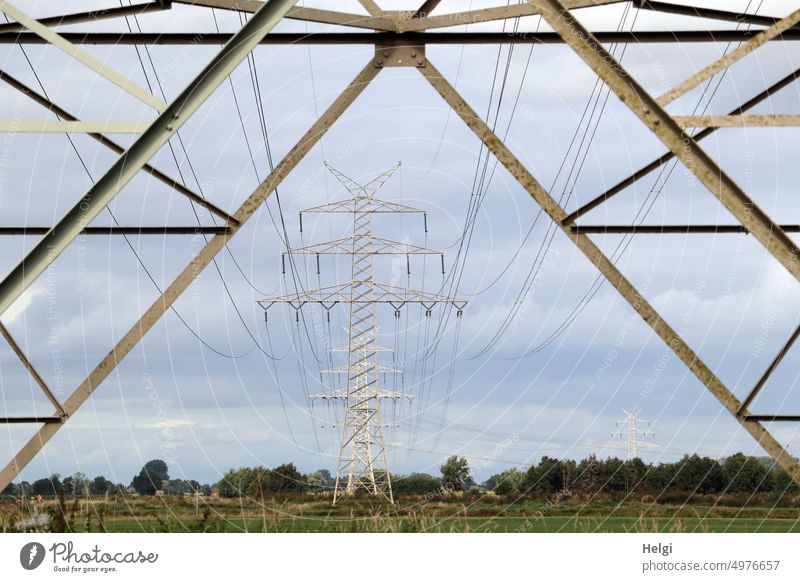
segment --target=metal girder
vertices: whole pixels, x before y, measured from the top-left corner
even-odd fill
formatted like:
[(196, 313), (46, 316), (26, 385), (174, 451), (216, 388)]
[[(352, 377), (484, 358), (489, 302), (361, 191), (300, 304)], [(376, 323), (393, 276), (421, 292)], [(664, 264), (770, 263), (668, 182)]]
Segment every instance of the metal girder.
[(774, 17), (758, 15), (746, 13), (738, 13), (704, 7), (689, 6), (657, 1), (641, 0), (635, 0), (634, 5), (639, 9), (675, 14), (691, 16), (702, 18), (767, 26), (775, 24), (779, 19)]
[[(659, 106), (665, 106), (692, 89), (755, 50), (766, 43), (792, 28), (800, 21), (800, 8), (756, 35), (732, 51), (726, 54), (682, 82), (661, 96), (656, 100)], [(548, 2), (550, 0), (542, 0)]]
[(80, 62), (144, 103), (159, 111), (166, 107), (165, 103), (137, 84), (55, 32), (15, 7), (5, 0), (0, 0), (0, 10), (20, 24), (49, 43), (63, 51), (71, 57)]
[(726, 127), (792, 127), (800, 125), (800, 115), (794, 114), (760, 114), (758, 115), (702, 115), (672, 116), (676, 123), (683, 128), (696, 127), (713, 127), (717, 128)]
[(370, 15), (377, 16), (383, 14), (383, 11), (374, 0), (358, 0), (359, 2)]
[(487, 148), (531, 196), (550, 218), (590, 261), (630, 305), (717, 399), (758, 442), (793, 480), (800, 485), (800, 466), (790, 453), (756, 420), (739, 415), (740, 402), (736, 397), (681, 337), (658, 313), (617, 268), (611, 260), (584, 234), (574, 233), (571, 228), (562, 224), (566, 212), (514, 155), (503, 142), (475, 112), (430, 62), (426, 68), (417, 69), (428, 81)]
[(144, 132), (150, 124), (145, 122), (94, 121), (56, 121), (46, 120), (42, 121), (28, 120), (0, 120), (0, 133), (6, 132), (21, 133), (102, 133), (136, 134)]
[[(742, 225), (571, 225), (572, 232), (580, 234), (749, 234), (748, 230)], [(780, 228), (786, 232), (800, 233), (800, 225), (780, 225)]]
[[(623, 102), (675, 155), (697, 178), (784, 267), (800, 281), (800, 250), (792, 239), (772, 221), (697, 143), (695, 139), (684, 132), (658, 102), (645, 91), (634, 78), (630, 76), (618, 62), (557, 0), (527, 0), (541, 7), (543, 17), (550, 25)], [(784, 19), (784, 25), (791, 20)]]
[(747, 415), (743, 418), (750, 421), (767, 422), (781, 422), (779, 421), (788, 422), (800, 422), (800, 415)]
[[(267, 198), (308, 152), (314, 147), (324, 134), (375, 77), (381, 71), (369, 63), (352, 81), (288, 153), (260, 185), (253, 191), (235, 213), (236, 222), (227, 235), (218, 235), (212, 238), (155, 301), (114, 347), (96, 366), (63, 404), (67, 415), (73, 415), (156, 323), (191, 283), (211, 262), (227, 243), (264, 203)], [(63, 424), (44, 424), (0, 472), (0, 491), (4, 488), (32, 459), (56, 433)]]
[[(286, 14), (284, 18), (326, 24), (389, 31), (396, 30), (393, 21), (377, 14), (368, 16), (320, 9), (301, 7), (294, 7)], [(264, 0), (173, 0), (177, 3), (214, 8), (254, 13), (264, 5)]]
[(327, 306), (332, 306), (336, 304), (356, 304), (363, 305), (373, 303), (383, 303), (398, 307), (408, 303), (418, 303), (424, 306), (431, 306), (435, 304), (451, 304), (460, 309), (467, 303), (466, 299), (412, 289), (404, 288), (378, 282), (374, 284), (375, 292), (372, 297), (363, 297), (353, 296), (353, 283), (347, 283), (303, 291), (286, 295), (267, 298), (257, 301), (265, 310), (275, 304), (287, 304), (294, 308), (298, 308), (307, 303), (318, 303)]
[(0, 424), (55, 424), (62, 424), (65, 420), (64, 418), (47, 416), (43, 417), (37, 416), (32, 416), (28, 417), (0, 417)]
[[(29, 133), (112, 133), (133, 134), (142, 133), (151, 125), (145, 122), (97, 121), (54, 121), (14, 120), (4, 121), (0, 120), (0, 132)], [(696, 115), (676, 116), (672, 117), (681, 128), (699, 127), (792, 127), (800, 125), (800, 114), (760, 114), (758, 115)], [(415, 52), (409, 53), (412, 59), (418, 55), (424, 60), (424, 49), (420, 46), (413, 46), (408, 48)], [(380, 54), (378, 58), (383, 59), (385, 50), (379, 47), (375, 50)], [(386, 58), (386, 66), (404, 66), (392, 64), (391, 58)], [(379, 66), (384, 66), (382, 59)], [(393, 48), (395, 52), (401, 49)]]
[[(229, 224), (235, 224), (235, 220), (232, 216), (198, 194), (189, 189), (184, 185), (148, 164), (144, 164), (142, 170), (219, 217)], [(79, 121), (76, 117), (57, 105), (45, 96), (40, 94), (22, 82), (0, 69), (0, 79), (22, 93), (35, 102), (46, 108), (52, 113), (63, 120), (72, 121)], [(122, 154), (126, 149), (100, 133), (91, 133), (87, 135), (118, 154)]]
[(44, 380), (36, 369), (32, 364), (16, 341), (2, 322), (0, 322), (0, 333), (10, 346), (36, 383), (51, 403), (55, 408), (60, 417), (66, 416), (66, 413), (62, 405), (47, 385)]
[(426, 0), (414, 13), (412, 17), (415, 18), (419, 18), (427, 16), (440, 4), (441, 0)]
[[(310, 34), (304, 33), (273, 33), (261, 40), (260, 45), (291, 45), (368, 45), (398, 43), (421, 45), (552, 44), (564, 44), (563, 38), (552, 32), (521, 32), (514, 34), (499, 32), (407, 32), (400, 34), (393, 32), (323, 32)], [(172, 32), (156, 32), (133, 33), (101, 32), (62, 33), (63, 37), (76, 44), (93, 45), (147, 45), (188, 46), (219, 45), (229, 41), (232, 35), (228, 33)], [(745, 30), (682, 30), (678, 31), (602, 31), (593, 33), (599, 42), (606, 44), (619, 43), (637, 44), (710, 43), (744, 42), (753, 38), (754, 32)], [(44, 40), (32, 33), (0, 34), (0, 44), (15, 44), (26, 45), (45, 44)], [(800, 29), (790, 29), (772, 41), (800, 41)]]
[(254, 14), (198, 75), (158, 117), (146, 131), (140, 135), (101, 178), (97, 180), (78, 202), (0, 283), (0, 315), (4, 312), (46, 268), (103, 209), (201, 105), (258, 43), (280, 20), (293, 4), (295, 0), (269, 0), (260, 11)]
[[(675, 154), (671, 150), (659, 157), (619, 182), (611, 188), (580, 207), (565, 218), (564, 224), (568, 225), (574, 223), (576, 219), (595, 208), (674, 158)], [(740, 115), (787, 86), (797, 81), (800, 69), (796, 70), (781, 79), (730, 112), (729, 115)], [(701, 140), (716, 132), (718, 128), (708, 128), (697, 133), (693, 137), (695, 141)]]
[[(135, 236), (146, 235), (193, 235), (200, 234), (211, 235), (230, 234), (230, 227), (224, 226), (196, 226), (99, 226), (85, 227), (79, 235), (97, 235), (101, 236), (118, 235), (131, 235)], [(20, 226), (16, 227), (0, 227), (0, 236), (21, 235), (45, 235), (49, 232), (51, 227), (41, 227)]]
[(798, 326), (785, 344), (778, 353), (745, 399), (739, 407), (738, 414), (746, 414), (747, 409), (752, 402), (763, 387), (768, 379), (789, 351), (800, 335), (800, 326)]
[[(332, 255), (339, 254), (352, 254), (354, 240), (366, 240), (359, 237), (350, 236), (343, 238), (307, 246), (294, 248), (282, 252), (283, 255), (304, 254)], [(372, 253), (382, 255), (390, 254), (401, 255), (409, 255), (430, 254), (441, 255), (441, 252), (416, 245), (409, 244), (375, 236), (367, 237), (370, 243), (375, 245)]]
[[(538, 8), (524, 3), (506, 5), (424, 17), (408, 18), (399, 23), (399, 28), (401, 32), (417, 31), (443, 27), (460, 26), (535, 15), (540, 13)], [(623, 2), (627, 0), (566, 0), (565, 5), (572, 9), (591, 7)]]
[[(62, 26), (86, 22), (95, 22), (99, 20), (138, 15), (167, 10), (170, 6), (166, 3), (156, 1), (126, 6), (122, 6), (50, 17), (39, 18), (38, 22), (45, 26)], [(0, 24), (0, 33), (19, 32), (24, 31), (25, 27), (16, 22)]]

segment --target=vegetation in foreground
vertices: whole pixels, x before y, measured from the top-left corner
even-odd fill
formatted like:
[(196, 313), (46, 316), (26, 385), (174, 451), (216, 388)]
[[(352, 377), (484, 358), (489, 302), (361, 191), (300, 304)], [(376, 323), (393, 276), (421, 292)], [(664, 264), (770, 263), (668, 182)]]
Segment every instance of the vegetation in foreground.
[(719, 461), (694, 455), (656, 466), (633, 460), (587, 458), (579, 462), (545, 457), (525, 471), (509, 469), (476, 485), (466, 459), (453, 456), (441, 466), (441, 478), (425, 474), (392, 477), (395, 505), (369, 497), (345, 498), (333, 506), (331, 473), (321, 470), (304, 476), (291, 463), (271, 469), (262, 467), (230, 469), (214, 487), (192, 481), (170, 480), (166, 463), (156, 460), (148, 462), (128, 487), (112, 484), (99, 477), (91, 481), (79, 474), (61, 481), (57, 475), (28, 484), (16, 484), (0, 497), (0, 531), (104, 532), (800, 532), (800, 491), (784, 473), (765, 460), (738, 454)]
[[(762, 532), (779, 533), (800, 532), (800, 513), (796, 502), (775, 499), (769, 495), (748, 496), (734, 495), (723, 496), (691, 495), (682, 503), (657, 503), (650, 498), (619, 500), (578, 495), (543, 500), (500, 496), (493, 493), (447, 493), (440, 498), (416, 496), (402, 498), (393, 505), (367, 498), (342, 500), (333, 506), (328, 493), (258, 500), (253, 498), (150, 497), (117, 495), (97, 498), (49, 499), (38, 502), (34, 509), (18, 500), (0, 501), (0, 525), (7, 531), (11, 524), (27, 523), (23, 531), (60, 532), (522, 532)], [(47, 515), (50, 519), (40, 523), (30, 518), (34, 515)]]

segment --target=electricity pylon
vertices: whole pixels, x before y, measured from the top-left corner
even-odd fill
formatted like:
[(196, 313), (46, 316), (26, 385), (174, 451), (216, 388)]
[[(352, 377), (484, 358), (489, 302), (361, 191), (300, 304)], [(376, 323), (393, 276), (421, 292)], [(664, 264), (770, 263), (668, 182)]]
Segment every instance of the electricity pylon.
[(347, 373), (347, 389), (327, 391), (309, 396), (313, 399), (344, 401), (345, 409), (334, 493), (334, 504), (342, 494), (352, 495), (359, 491), (386, 498), (393, 503), (393, 497), (381, 416), (381, 402), (388, 400), (395, 402), (409, 395), (380, 389), (380, 374), (389, 370), (379, 364), (379, 353), (393, 351), (378, 345), (376, 304), (387, 304), (394, 308), (396, 318), (404, 305), (413, 303), (422, 305), (428, 318), (435, 304), (453, 304), (459, 317), (466, 301), (453, 297), (375, 282), (374, 256), (379, 255), (441, 255), (444, 274), (444, 261), (442, 252), (374, 236), (372, 216), (377, 213), (422, 213), (427, 233), (427, 219), (424, 211), (404, 205), (375, 198), (375, 194), (399, 167), (400, 162), (363, 186), (326, 164), (326, 166), (352, 196), (344, 200), (300, 211), (300, 231), (303, 213), (330, 213), (353, 214), (352, 236), (309, 246), (287, 250), (283, 255), (304, 254), (338, 254), (351, 256), (351, 282), (260, 300), (264, 310), (277, 303), (285, 303), (298, 310), (308, 303), (322, 304), (330, 318), (330, 310), (337, 304), (349, 304), (348, 345), (332, 351), (347, 351), (347, 366), (328, 370), (331, 374)]
[(627, 439), (627, 451), (628, 461), (637, 457), (637, 444), (640, 437), (654, 436), (653, 432), (638, 428), (637, 424), (642, 424), (649, 425), (649, 421), (644, 420), (639, 418), (639, 411), (629, 412), (623, 409), (626, 416), (625, 420), (616, 421), (617, 426), (626, 425), (623, 429), (613, 433), (612, 436), (619, 436)]

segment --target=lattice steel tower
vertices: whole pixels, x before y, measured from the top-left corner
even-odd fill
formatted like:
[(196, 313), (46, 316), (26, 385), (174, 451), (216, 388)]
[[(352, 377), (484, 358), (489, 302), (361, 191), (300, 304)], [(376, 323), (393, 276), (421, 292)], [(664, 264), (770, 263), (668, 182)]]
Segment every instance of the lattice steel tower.
[(639, 411), (630, 412), (622, 409), (626, 416), (625, 420), (615, 421), (618, 426), (624, 425), (624, 428), (616, 432), (612, 433), (612, 436), (617, 436), (627, 439), (627, 456), (628, 460), (632, 460), (638, 456), (638, 443), (640, 437), (645, 438), (648, 436), (654, 436), (653, 431), (643, 430), (636, 426), (642, 424), (649, 425), (649, 421), (639, 418)]
[(374, 236), (372, 218), (377, 213), (418, 213), (423, 215), (425, 229), (427, 233), (427, 218), (423, 210), (375, 198), (375, 194), (399, 167), (400, 162), (363, 186), (325, 163), (327, 167), (352, 196), (344, 200), (300, 211), (300, 228), (302, 233), (302, 214), (307, 213), (353, 214), (352, 236), (323, 243), (288, 250), (283, 254), (347, 255), (351, 257), (351, 279), (348, 283), (264, 299), (258, 302), (266, 309), (276, 303), (285, 303), (298, 310), (308, 303), (321, 304), (328, 313), (338, 303), (349, 305), (348, 345), (333, 351), (347, 351), (347, 366), (326, 371), (347, 376), (347, 390), (331, 390), (311, 395), (312, 399), (344, 401), (345, 409), (334, 493), (334, 504), (341, 495), (365, 491), (373, 495), (383, 496), (393, 503), (393, 497), (381, 413), (381, 401), (396, 401), (410, 396), (401, 392), (383, 390), (380, 386), (380, 373), (400, 371), (380, 366), (379, 353), (393, 351), (378, 345), (376, 305), (381, 303), (393, 306), (397, 318), (403, 305), (411, 303), (422, 304), (428, 318), (434, 305), (443, 303), (455, 305), (459, 317), (466, 302), (457, 298), (375, 282), (375, 255), (441, 255), (444, 274), (444, 261), (442, 252)]

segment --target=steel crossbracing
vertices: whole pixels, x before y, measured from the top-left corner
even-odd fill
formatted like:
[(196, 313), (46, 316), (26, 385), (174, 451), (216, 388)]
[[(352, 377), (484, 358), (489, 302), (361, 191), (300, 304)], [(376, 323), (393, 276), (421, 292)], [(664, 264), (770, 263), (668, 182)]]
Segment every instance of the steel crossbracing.
[(312, 399), (343, 401), (345, 406), (333, 499), (334, 503), (343, 495), (352, 495), (361, 491), (384, 497), (393, 503), (393, 495), (382, 418), (382, 401), (395, 402), (410, 395), (381, 389), (379, 376), (389, 370), (380, 365), (379, 353), (390, 351), (377, 343), (378, 328), (376, 306), (381, 303), (393, 306), (397, 317), (402, 306), (412, 303), (422, 304), (428, 317), (434, 305), (444, 303), (456, 306), (460, 315), (466, 301), (453, 297), (379, 283), (375, 279), (374, 257), (384, 254), (442, 254), (431, 249), (390, 241), (374, 235), (373, 228), (373, 215), (377, 213), (425, 213), (421, 210), (375, 198), (375, 194), (399, 167), (399, 163), (363, 186), (326, 163), (328, 168), (351, 195), (346, 200), (312, 208), (301, 212), (327, 213), (347, 213), (352, 215), (352, 237), (286, 251), (290, 253), (345, 254), (351, 256), (351, 282), (344, 284), (265, 299), (258, 302), (266, 309), (277, 303), (287, 304), (298, 310), (308, 303), (320, 304), (329, 312), (337, 303), (349, 304), (347, 363), (346, 369), (330, 369), (328, 373), (346, 373), (348, 389), (328, 391), (312, 395)]
[[(797, 115), (744, 115), (747, 111), (796, 81), (798, 71), (787, 71), (782, 79), (756, 93), (727, 116), (673, 116), (664, 109), (670, 102), (768, 43), (800, 41), (800, 10), (782, 17), (738, 13), (727, 9), (639, 0), (630, 3), (636, 9), (752, 25), (754, 29), (697, 30), (695, 25), (684, 29), (620, 31), (587, 30), (572, 15), (578, 11), (593, 12), (595, 6), (626, 3), (622, 0), (539, 0), (451, 13), (444, 12), (448, 3), (429, 0), (410, 11), (386, 11), (373, 0), (361, 0), (362, 14), (295, 6), (290, 0), (187, 0), (173, 4), (195, 5), (192, 10), (240, 10), (254, 14), (237, 34), (163, 31), (138, 33), (81, 31), (55, 32), (58, 27), (171, 10), (173, 3), (161, 0), (33, 19), (20, 8), (24, 3), (0, 1), (0, 8), (13, 22), (0, 25), (0, 44), (50, 44), (160, 113), (148, 127), (124, 119), (109, 123), (78, 119), (43, 94), (0, 70), (0, 80), (45, 108), (54, 118), (15, 126), (12, 120), (0, 120), (0, 130), (84, 132), (120, 156), (118, 161), (54, 226), (18, 225), (3, 228), (0, 233), (42, 237), (20, 264), (0, 281), (0, 312), (1, 316), (77, 236), (194, 234), (193, 227), (164, 225), (100, 227), (90, 223), (138, 171), (144, 171), (223, 220), (223, 227), (203, 226), (211, 236), (205, 246), (66, 399), (59, 400), (5, 327), (2, 334), (53, 406), (52, 416), (24, 414), (0, 419), (0, 423), (38, 423), (41, 427), (0, 472), (1, 491), (69, 420), (223, 248), (384, 67), (415, 67), (566, 235), (722, 405), (799, 484), (800, 466), (762, 423), (800, 421), (800, 414), (754, 413), (749, 410), (771, 374), (780, 365), (800, 333), (796, 330), (743, 401), (739, 400), (590, 239), (589, 234), (608, 232), (693, 234), (703, 232), (752, 234), (791, 274), (800, 279), (797, 248), (786, 232), (798, 232), (798, 225), (777, 225), (697, 144), (720, 127), (758, 125), (788, 126), (798, 124)], [(666, 147), (663, 155), (568, 214), (428, 60), (424, 48), (430, 44), (482, 44), (558, 43), (575, 52)], [(228, 213), (147, 162), (233, 70), (259, 44), (289, 44), (375, 45), (374, 56), (235, 213)], [(682, 162), (734, 216), (738, 225), (580, 225), (575, 221), (674, 158)], [(83, 50), (83, 45), (125, 44), (222, 45), (220, 52), (177, 98), (168, 104)], [(605, 48), (602, 43), (692, 43), (741, 42), (739, 46), (660, 96), (650, 96)], [(553, 31), (535, 32), (447, 31), (466, 24), (494, 22), (540, 14)], [(311, 300), (348, 303), (352, 311), (366, 315), (365, 306), (346, 286), (308, 292)], [(282, 17), (334, 27), (310, 34), (270, 32)], [(103, 133), (110, 130), (139, 132), (131, 147), (124, 149)], [(404, 296), (399, 290), (372, 284), (372, 291), (392, 302)], [(404, 212), (400, 205), (389, 204), (373, 212)], [(307, 212), (347, 212), (334, 205)], [(374, 457), (361, 450), (360, 464), (372, 464)], [(402, 251), (393, 241), (385, 241), (385, 249)], [(692, 136), (683, 130), (689, 127), (706, 128)], [(284, 302), (299, 305), (304, 299), (286, 297)], [(383, 349), (373, 344), (371, 354)]]

